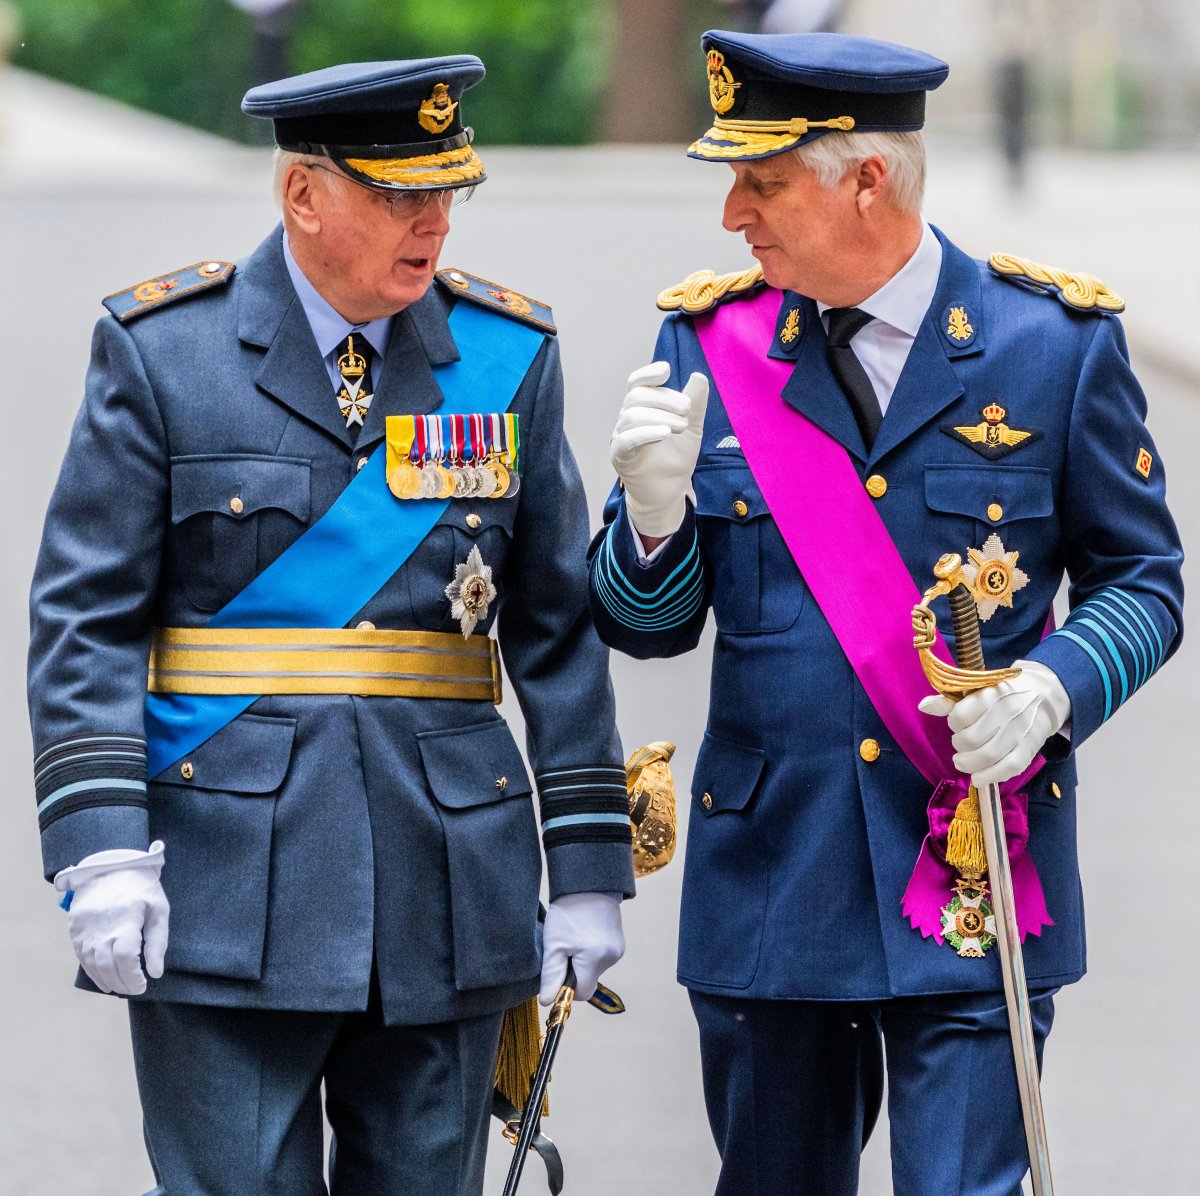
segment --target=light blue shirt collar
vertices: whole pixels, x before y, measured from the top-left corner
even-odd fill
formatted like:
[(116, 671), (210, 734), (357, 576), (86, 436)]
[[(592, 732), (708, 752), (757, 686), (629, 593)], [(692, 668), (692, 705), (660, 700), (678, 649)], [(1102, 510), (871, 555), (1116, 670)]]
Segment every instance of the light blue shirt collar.
[(351, 332), (363, 335), (378, 357), (372, 369), (373, 386), (378, 389), (382, 362), (386, 353), (393, 317), (383, 317), (365, 324), (352, 324), (339, 314), (316, 289), (295, 261), (285, 231), (282, 243), (286, 267), (330, 376), (331, 384), (336, 388), (340, 383), (335, 356), (337, 349)]

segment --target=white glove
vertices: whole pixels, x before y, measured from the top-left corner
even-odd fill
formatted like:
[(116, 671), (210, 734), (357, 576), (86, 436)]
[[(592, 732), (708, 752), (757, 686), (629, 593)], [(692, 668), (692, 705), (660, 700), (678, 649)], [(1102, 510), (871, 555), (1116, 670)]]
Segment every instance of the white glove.
[(138, 957), (144, 953), (145, 972), (154, 978), (162, 977), (168, 940), (169, 905), (159, 879), (164, 860), (164, 844), (157, 840), (147, 852), (128, 849), (109, 850), (89, 855), (77, 865), (58, 872), (53, 883), (58, 891), (74, 890), (68, 914), (68, 928), (79, 963), (90, 978), (104, 992), (130, 996), (145, 993), (148, 984)]
[(594, 994), (600, 975), (624, 955), (625, 944), (621, 921), (619, 897), (606, 893), (585, 892), (565, 895), (550, 903), (545, 921), (540, 993), (540, 1003), (549, 1007), (565, 979), (568, 960), (572, 963), (576, 978), (576, 997), (584, 1002)]
[(670, 375), (670, 365), (657, 361), (634, 372), (627, 381), (628, 390), (619, 413), (610, 444), (611, 463), (624, 485), (627, 511), (635, 529), (643, 536), (663, 538), (677, 531), (686, 513), (685, 497), (695, 498), (690, 482), (699, 454), (709, 391), (708, 379), (702, 374), (693, 372), (682, 392), (663, 386)]
[(1037, 662), (1017, 659), (1012, 666), (1022, 670), (1017, 679), (979, 690), (956, 703), (943, 695), (926, 696), (918, 705), (925, 714), (947, 717), (955, 750), (954, 765), (961, 773), (970, 774), (975, 787), (999, 783), (1023, 773), (1050, 737), (1060, 731), (1071, 714), (1070, 699), (1054, 671)]

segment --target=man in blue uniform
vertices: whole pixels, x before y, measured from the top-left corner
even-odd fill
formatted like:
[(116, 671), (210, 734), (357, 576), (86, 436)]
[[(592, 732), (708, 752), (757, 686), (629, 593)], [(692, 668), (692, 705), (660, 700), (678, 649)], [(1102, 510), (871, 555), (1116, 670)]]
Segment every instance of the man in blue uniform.
[[(1085, 972), (1084, 929), (1075, 835), (1076, 751), (1177, 648), (1181, 630), (1181, 546), (1166, 506), (1162, 462), (1145, 426), (1146, 402), (1128, 364), (1117, 298), (1097, 280), (1001, 255), (975, 262), (922, 220), (924, 96), (946, 78), (946, 64), (906, 47), (835, 35), (776, 37), (711, 32), (702, 39), (715, 124), (688, 153), (733, 168), (723, 227), (745, 237), (758, 264), (739, 274), (697, 273), (659, 297), (667, 316), (652, 364), (633, 374), (611, 443), (619, 483), (591, 552), (591, 608), (604, 641), (637, 657), (671, 656), (694, 648), (711, 608), (716, 622), (710, 713), (695, 775), (682, 898), (679, 965), (699, 1026), (706, 1104), (722, 1161), (719, 1194), (855, 1193), (860, 1151), (879, 1109), (885, 1044), (895, 1192), (908, 1196), (1017, 1194), (1028, 1164), (995, 939), (966, 882), (947, 865), (948, 840), (969, 813), (965, 779), (1001, 783), (1038, 1047), (1050, 1029), (1053, 992)], [(964, 557), (990, 667), (1018, 665), (1018, 677), (953, 705), (914, 686), (910, 610), (943, 552)], [(1049, 612), (1064, 571), (1071, 581), (1069, 619), (1054, 631)]]
[[(127, 995), (150, 1160), (168, 1196), (324, 1193), (320, 1091), (337, 1140), (331, 1192), (352, 1196), (480, 1192), (487, 1120), (505, 1011), (555, 992), (572, 957), (581, 998), (623, 950), (618, 902), (633, 893), (630, 833), (606, 654), (587, 618), (586, 507), (564, 430), (560, 360), (549, 309), (511, 290), (438, 265), (452, 205), (485, 179), (460, 111), (463, 92), (484, 76), (476, 57), (341, 66), (252, 90), (244, 110), (274, 120), (282, 223), (245, 262), (200, 262), (109, 297), (96, 330), (85, 396), (49, 512), (33, 587), (30, 695), (45, 876), (67, 893), (82, 986)], [(543, 948), (538, 901), (541, 865), (530, 778), (507, 726), (495, 710), (501, 687), (498, 645), (527, 723), (550, 883)]]

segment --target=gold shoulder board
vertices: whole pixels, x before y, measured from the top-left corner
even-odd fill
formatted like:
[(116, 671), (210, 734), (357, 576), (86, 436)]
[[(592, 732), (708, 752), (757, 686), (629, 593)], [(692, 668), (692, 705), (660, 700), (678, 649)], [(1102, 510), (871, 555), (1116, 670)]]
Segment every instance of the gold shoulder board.
[(658, 308), (665, 311), (681, 310), (688, 314), (700, 314), (711, 309), (728, 297), (739, 295), (749, 291), (763, 283), (762, 268), (758, 262), (747, 270), (719, 275), (710, 270), (701, 270), (690, 275), (680, 283), (661, 292), (657, 300)]
[(1023, 283), (1053, 294), (1067, 306), (1080, 311), (1096, 311), (1117, 314), (1125, 309), (1124, 300), (1092, 274), (1068, 272), (1013, 255), (996, 253), (990, 256), (988, 263), (991, 270), (1000, 277)]
[(103, 306), (120, 321), (124, 323), (150, 311), (163, 307), (180, 299), (227, 283), (235, 271), (235, 263), (212, 260), (199, 262), (153, 278), (102, 299)]

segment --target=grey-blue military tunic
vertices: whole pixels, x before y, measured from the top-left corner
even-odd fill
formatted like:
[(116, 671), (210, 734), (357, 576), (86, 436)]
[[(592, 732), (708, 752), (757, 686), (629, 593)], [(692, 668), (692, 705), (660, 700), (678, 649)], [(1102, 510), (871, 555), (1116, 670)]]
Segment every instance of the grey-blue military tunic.
[[(124, 323), (108, 315), (96, 327), (85, 397), (49, 511), (33, 586), (29, 689), (45, 875), (49, 877), (94, 851), (167, 842), (162, 880), (172, 908), (166, 975), (138, 999), (293, 1010), (364, 1009), (374, 965), (387, 1023), (429, 1023), (497, 1011), (535, 993), (539, 968), (538, 899), (541, 865), (531, 782), (509, 729), (492, 704), (471, 700), (299, 695), (264, 697), (180, 762), (147, 779), (143, 714), (152, 628), (201, 626), (326, 512), (384, 436), (388, 414), (436, 412), (442, 398), (431, 367), (459, 358), (447, 315), (463, 298), (437, 286), (395, 319), (372, 405), (356, 445), (351, 443), (301, 304), (289, 279), (277, 229), (249, 259), (192, 292)], [(492, 569), (499, 596), (475, 634), (494, 631), (527, 726), (529, 755), (540, 790), (550, 898), (579, 890), (633, 894), (629, 832), (611, 817), (627, 808), (606, 654), (589, 622), (583, 564), (588, 522), (579, 476), (562, 428), (563, 392), (557, 342), (547, 334), (510, 407), (520, 419), (522, 488), (517, 499), (455, 501), (408, 561), (347, 625), (458, 632), (444, 589), (474, 545)]]

